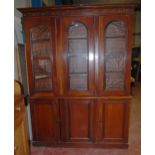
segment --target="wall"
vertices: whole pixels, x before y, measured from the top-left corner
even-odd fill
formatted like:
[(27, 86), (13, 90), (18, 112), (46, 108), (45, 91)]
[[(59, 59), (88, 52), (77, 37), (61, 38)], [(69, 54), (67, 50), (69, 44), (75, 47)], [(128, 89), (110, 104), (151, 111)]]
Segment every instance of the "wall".
[[(26, 7), (30, 7), (31, 5), (30, 0), (14, 0), (14, 79), (20, 81), (22, 83), (21, 73), (20, 69), (19, 58), (17, 45), (20, 44), (24, 44), (22, 33), (21, 16), (22, 16), (20, 12), (16, 9), (19, 8)], [(26, 106), (27, 115), (27, 119), (29, 135), (29, 139), (32, 140), (32, 134), (31, 123), (30, 114), (30, 110), (29, 103), (27, 107)]]
[(21, 16), (22, 16), (20, 12), (16, 9), (18, 8), (25, 7), (29, 7), (30, 5), (30, 0), (14, 0), (14, 26), (15, 30), (13, 31), (15, 31), (14, 36), (14, 79), (17, 80), (21, 81), (19, 74), (20, 74), (19, 71), (19, 64), (17, 64), (18, 55), (17, 54), (17, 45), (18, 43), (22, 43), (23, 45), (23, 42), (19, 36), (18, 34), (22, 33), (21, 32), (22, 27), (21, 24)]

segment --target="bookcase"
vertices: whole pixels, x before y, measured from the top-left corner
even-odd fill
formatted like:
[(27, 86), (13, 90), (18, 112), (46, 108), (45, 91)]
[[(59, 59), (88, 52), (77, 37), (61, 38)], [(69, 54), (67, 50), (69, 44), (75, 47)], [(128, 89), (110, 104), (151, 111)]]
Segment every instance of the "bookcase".
[(25, 40), (29, 86), (29, 95), (31, 111), (33, 136), (33, 145), (44, 145), (70, 147), (128, 147), (129, 114), (131, 97), (130, 94), (131, 56), (132, 30), (132, 16), (135, 8), (138, 7), (138, 4), (115, 4), (115, 5), (65, 6), (37, 8), (25, 8), (19, 9), (23, 14), (22, 18), (25, 35)]

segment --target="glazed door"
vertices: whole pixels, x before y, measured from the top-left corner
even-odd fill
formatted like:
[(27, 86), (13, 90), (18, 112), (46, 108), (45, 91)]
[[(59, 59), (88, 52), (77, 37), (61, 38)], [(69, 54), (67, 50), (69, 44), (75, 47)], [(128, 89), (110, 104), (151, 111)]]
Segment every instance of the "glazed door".
[(102, 96), (103, 95), (117, 96), (118, 95), (129, 95), (130, 93), (130, 83), (131, 61), (131, 20), (130, 16), (121, 16), (114, 15), (116, 16), (111, 16), (99, 17), (99, 69), (98, 90), (98, 94)]
[(98, 143), (127, 143), (128, 139), (128, 133), (129, 115), (129, 101), (127, 100), (100, 100), (96, 102), (97, 119), (96, 132), (96, 137)]
[(94, 104), (92, 100), (83, 100), (79, 99), (81, 100), (61, 100), (60, 107), (61, 125), (61, 141), (65, 143), (65, 142), (70, 143), (77, 143), (81, 142), (92, 143), (94, 139), (93, 130), (94, 132)]
[(30, 105), (31, 107), (31, 116), (32, 124), (33, 138), (33, 142), (39, 142), (47, 144), (53, 143), (57, 143), (59, 139), (60, 132), (59, 125), (59, 105), (56, 100), (39, 99), (37, 100), (32, 100)]
[(63, 70), (63, 95), (68, 96), (86, 96), (93, 95), (94, 91), (94, 26), (94, 22), (92, 17), (64, 17), (62, 20), (61, 26), (62, 34), (62, 48)]
[(57, 86), (56, 64), (55, 47), (55, 22), (54, 18), (40, 17), (36, 18), (29, 18), (28, 21), (26, 19), (24, 24), (25, 28), (26, 40), (27, 60), (29, 83), (30, 95), (39, 95), (48, 94), (52, 96), (56, 94), (57, 90), (56, 86)]

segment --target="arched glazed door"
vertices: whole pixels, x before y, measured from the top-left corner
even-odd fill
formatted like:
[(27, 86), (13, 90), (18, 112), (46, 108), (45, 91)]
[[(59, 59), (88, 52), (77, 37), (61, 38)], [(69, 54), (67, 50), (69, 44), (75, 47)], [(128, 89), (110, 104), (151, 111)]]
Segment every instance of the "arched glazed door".
[(99, 41), (100, 39), (99, 46), (99, 82), (98, 80), (99, 95), (108, 95), (112, 96), (123, 95), (129, 95), (130, 91), (130, 59), (131, 61), (130, 55), (131, 49), (128, 47), (131, 47), (131, 42), (129, 38), (131, 38), (130, 33), (131, 35), (131, 28), (129, 23), (128, 22), (128, 17), (122, 16), (114, 16), (110, 17), (106, 16), (108, 17), (100, 17), (99, 22)]
[(77, 18), (64, 17), (62, 23), (62, 46), (63, 52), (62, 50), (63, 60), (63, 95), (72, 96), (88, 96), (93, 94), (94, 92), (94, 48), (93, 37), (94, 33), (93, 26), (93, 18), (91, 17), (75, 17)]
[(29, 86), (30, 94), (33, 95), (39, 95), (44, 96), (44, 94), (51, 96), (55, 96), (57, 93), (57, 85), (56, 64), (56, 60), (55, 47), (54, 42), (55, 44), (55, 39), (54, 28), (55, 30), (54, 23), (54, 19), (50, 18), (37, 18), (33, 19), (34, 18), (28, 20), (25, 28), (26, 42), (26, 46), (27, 54), (26, 52), (27, 58), (27, 64), (29, 69), (28, 72)]

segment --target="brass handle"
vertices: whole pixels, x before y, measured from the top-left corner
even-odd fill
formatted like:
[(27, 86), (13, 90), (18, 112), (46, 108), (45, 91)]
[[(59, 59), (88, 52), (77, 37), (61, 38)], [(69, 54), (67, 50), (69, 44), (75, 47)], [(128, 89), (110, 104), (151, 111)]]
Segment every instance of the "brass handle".
[(21, 111), (21, 107), (16, 107), (16, 111)]
[(18, 146), (14, 146), (14, 150), (18, 150)]

